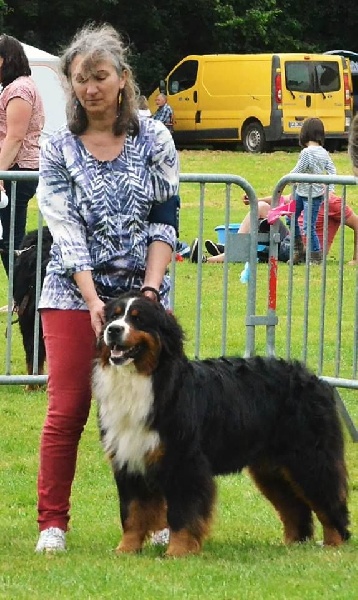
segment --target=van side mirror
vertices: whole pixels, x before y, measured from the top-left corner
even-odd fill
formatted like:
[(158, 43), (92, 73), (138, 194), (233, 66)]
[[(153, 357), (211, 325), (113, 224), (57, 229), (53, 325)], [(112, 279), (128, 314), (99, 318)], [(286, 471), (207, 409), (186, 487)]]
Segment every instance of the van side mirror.
[(161, 93), (167, 95), (166, 83), (165, 80), (160, 80), (159, 85), (159, 89)]

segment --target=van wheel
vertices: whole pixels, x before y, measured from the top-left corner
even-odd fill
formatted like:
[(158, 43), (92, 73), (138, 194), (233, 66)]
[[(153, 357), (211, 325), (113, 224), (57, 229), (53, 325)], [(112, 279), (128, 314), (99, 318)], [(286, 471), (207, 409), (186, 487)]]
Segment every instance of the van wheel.
[(264, 130), (262, 126), (259, 122), (252, 122), (245, 127), (243, 131), (242, 139), (243, 147), (246, 152), (255, 153), (261, 153), (268, 149), (268, 145), (266, 141)]
[(330, 152), (333, 153), (337, 151), (341, 151), (343, 149), (344, 143), (344, 142), (338, 139), (329, 140), (326, 140), (325, 144), (325, 148)]

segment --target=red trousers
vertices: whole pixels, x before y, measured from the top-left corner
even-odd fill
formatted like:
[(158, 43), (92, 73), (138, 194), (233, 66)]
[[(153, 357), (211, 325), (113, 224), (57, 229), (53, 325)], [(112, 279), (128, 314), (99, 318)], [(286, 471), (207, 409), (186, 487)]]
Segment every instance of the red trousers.
[(95, 335), (92, 329), (88, 311), (43, 309), (41, 313), (46, 351), (48, 371), (48, 408), (41, 439), (39, 472), (38, 477), (38, 520), (40, 531), (52, 526), (58, 527), (66, 531), (69, 518), (71, 488), (75, 473), (78, 446), (81, 435), (88, 418), (91, 402), (91, 372), (95, 349)]

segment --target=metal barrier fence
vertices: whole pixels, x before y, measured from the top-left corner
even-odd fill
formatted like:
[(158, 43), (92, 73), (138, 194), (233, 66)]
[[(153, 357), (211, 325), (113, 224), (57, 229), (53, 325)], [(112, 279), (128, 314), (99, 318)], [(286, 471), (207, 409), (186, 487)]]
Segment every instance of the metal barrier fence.
[[(290, 267), (287, 278), (286, 299), (286, 317), (280, 317), (281, 327), (285, 327), (285, 352), (282, 347), (280, 354), (288, 358), (294, 356), (313, 367), (313, 351), (315, 355), (315, 373), (334, 387), (337, 405), (353, 441), (358, 442), (358, 432), (337, 389), (358, 390), (357, 370), (358, 318), (358, 269), (345, 264), (348, 258), (345, 254), (345, 242), (346, 230), (344, 226), (347, 201), (347, 187), (357, 185), (357, 180), (350, 176), (320, 176), (288, 174), (277, 183), (273, 193), (273, 207), (277, 205), (277, 200), (282, 189), (287, 185), (302, 182), (332, 184), (342, 187), (342, 197), (339, 235), (336, 241), (336, 263), (330, 264), (331, 260), (327, 254), (328, 242), (329, 198), (327, 189), (324, 201), (323, 261), (317, 272), (317, 266), (311, 266), (307, 257), (301, 276), (304, 287), (303, 297), (296, 299), (294, 291), (296, 280), (294, 276), (301, 267), (292, 265), (293, 243), (290, 249)], [(269, 263), (269, 280), (274, 289), (277, 284), (277, 244), (270, 244)], [(267, 333), (267, 346), (266, 350), (268, 354), (277, 352), (277, 328), (269, 326)], [(296, 322), (297, 316), (301, 317), (302, 334), (300, 350), (292, 347), (292, 332)], [(312, 207), (309, 203), (307, 232), (309, 232), (312, 215)], [(358, 231), (354, 231), (356, 259), (358, 259)], [(312, 240), (307, 234), (306, 252), (309, 258)], [(335, 316), (334, 332), (330, 330), (331, 320), (327, 318), (328, 313)], [(270, 305), (270, 299), (266, 310), (277, 315), (276, 305)], [(315, 289), (318, 294), (313, 308), (312, 296)], [(277, 230), (278, 224), (271, 227), (273, 236)], [(299, 308), (295, 310), (295, 299), (300, 301)], [(291, 223), (291, 239), (294, 226), (294, 219)], [(311, 313), (315, 314), (312, 321)]]
[[(0, 173), (0, 180), (11, 180), (11, 195), (9, 199), (10, 207), (10, 227), (9, 250), (9, 274), (7, 295), (8, 309), (6, 316), (5, 329), (4, 335), (6, 336), (4, 363), (5, 374), (0, 376), (0, 384), (27, 384), (40, 385), (45, 384), (48, 376), (38, 375), (38, 356), (39, 334), (39, 314), (37, 313), (35, 317), (34, 338), (34, 365), (33, 374), (29, 375), (13, 375), (11, 366), (13, 331), (12, 323), (14, 318), (12, 313), (13, 299), (13, 273), (15, 256), (14, 247), (14, 236), (16, 193), (17, 182), (23, 180), (37, 181), (38, 177), (38, 173), (31, 171), (4, 171)], [(38, 222), (39, 240), (37, 256), (36, 299), (36, 304), (38, 304), (40, 294), (41, 282), (40, 276), (41, 254), (42, 232), (42, 216), (38, 212)]]
[[(357, 370), (358, 312), (358, 269), (345, 266), (345, 228), (341, 226), (335, 244), (336, 261), (324, 257), (321, 267), (312, 267), (308, 260), (302, 266), (293, 266), (291, 245), (291, 264), (277, 264), (279, 238), (278, 223), (271, 226), (269, 234), (258, 234), (258, 203), (255, 191), (248, 181), (239, 176), (218, 174), (184, 174), (180, 176), (182, 198), (190, 197), (190, 210), (195, 210), (197, 219), (195, 234), (198, 238), (198, 253), (200, 258), (204, 249), (205, 230), (210, 202), (206, 197), (215, 194), (215, 212), (221, 220), (225, 241), (225, 260), (219, 268), (220, 276), (201, 260), (196, 264), (172, 262), (172, 280), (171, 303), (182, 323), (188, 339), (188, 353), (200, 358), (204, 339), (206, 355), (241, 354), (248, 356), (258, 353), (275, 354), (288, 358), (299, 358), (335, 388), (336, 398), (341, 414), (353, 440), (358, 442), (358, 432), (337, 389), (358, 389)], [(0, 384), (45, 384), (47, 377), (38, 373), (39, 318), (35, 319), (35, 356), (33, 374), (12, 373), (13, 338), (18, 334), (13, 330), (11, 309), (4, 320), (7, 331), (5, 349), (5, 371), (2, 375), (0, 362)], [(343, 224), (348, 188), (356, 185), (355, 177), (329, 176), (287, 175), (277, 183), (273, 192), (272, 207), (276, 206), (283, 186), (301, 181), (332, 183), (342, 187), (342, 203), (341, 220)], [(248, 196), (250, 208), (250, 234), (231, 233), (230, 224), (241, 204), (242, 192)], [(15, 216), (16, 180), (37, 177), (31, 172), (0, 172), (0, 178), (13, 180), (11, 199), (11, 218), (13, 224)], [(36, 291), (37, 301), (40, 293), (40, 278), (42, 218), (38, 214), (39, 238)], [(269, 245), (268, 264), (257, 264), (257, 247), (262, 241)], [(238, 281), (245, 261), (249, 266), (250, 275), (246, 286)], [(8, 291), (8, 307), (12, 306), (12, 283), (13, 261), (11, 257)], [(185, 306), (195, 301), (195, 324), (187, 318)], [(327, 310), (335, 312), (335, 333), (332, 332), (332, 319), (327, 319)], [(324, 218), (327, 230), (328, 214), (328, 197), (326, 197)], [(181, 229), (185, 231), (185, 201), (181, 217), (182, 225)], [(10, 255), (14, 256), (13, 234), (10, 243)], [(302, 339), (297, 343), (297, 330), (302, 330)], [(311, 246), (310, 235), (307, 236), (307, 249)], [(325, 234), (324, 249), (328, 245)]]

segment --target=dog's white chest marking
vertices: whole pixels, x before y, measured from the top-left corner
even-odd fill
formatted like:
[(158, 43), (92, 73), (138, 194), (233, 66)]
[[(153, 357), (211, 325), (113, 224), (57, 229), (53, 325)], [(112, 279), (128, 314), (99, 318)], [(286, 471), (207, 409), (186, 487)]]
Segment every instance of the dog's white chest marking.
[(94, 394), (98, 402), (101, 425), (106, 432), (102, 441), (105, 450), (112, 458), (120, 469), (126, 465), (129, 472), (145, 473), (145, 455), (158, 447), (160, 442), (159, 434), (148, 427), (147, 420), (152, 408), (154, 399), (151, 378), (137, 374), (134, 365), (128, 365), (124, 367), (111, 367), (103, 369), (100, 365), (95, 365), (92, 382)]

